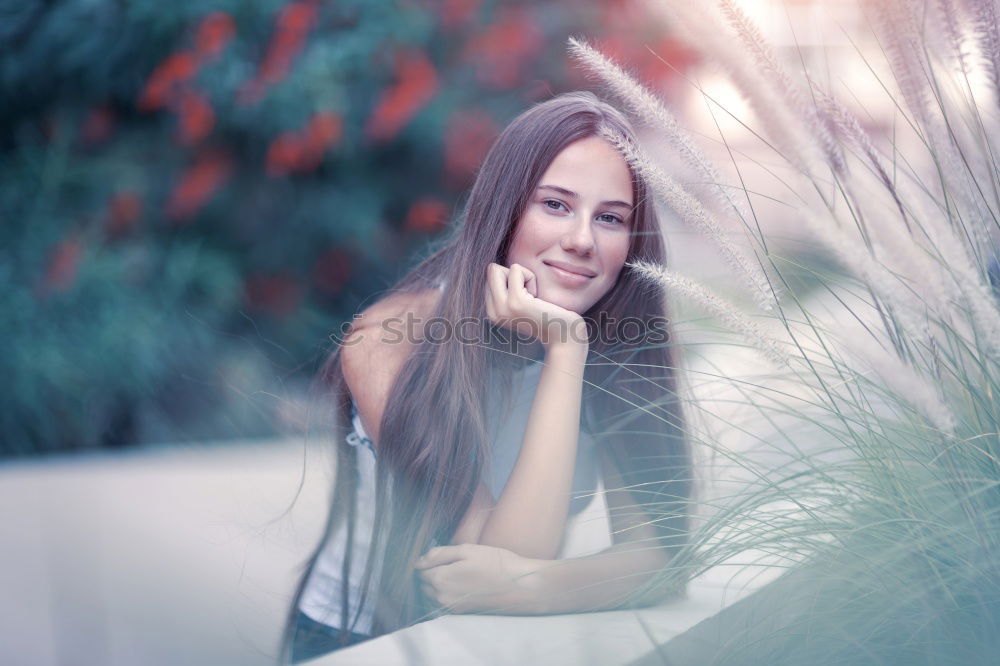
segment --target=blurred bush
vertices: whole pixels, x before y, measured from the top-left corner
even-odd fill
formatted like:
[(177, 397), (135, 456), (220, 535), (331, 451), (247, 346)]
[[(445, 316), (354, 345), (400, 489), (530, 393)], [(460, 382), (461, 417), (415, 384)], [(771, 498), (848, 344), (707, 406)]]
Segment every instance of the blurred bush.
[(0, 323), (8, 350), (0, 359), (5, 382), (0, 399), (0, 455), (6, 456), (141, 443), (255, 436), (303, 425), (293, 404), (329, 343), (326, 337), (368, 297), (400, 275), (456, 213), (483, 155), (502, 125), (532, 102), (587, 83), (565, 55), (566, 36), (583, 31), (639, 66), (644, 79), (671, 76), (671, 70), (643, 47), (645, 38), (630, 2), (546, 3), (390, 0), (178, 2), (0, 1), (0, 248)]

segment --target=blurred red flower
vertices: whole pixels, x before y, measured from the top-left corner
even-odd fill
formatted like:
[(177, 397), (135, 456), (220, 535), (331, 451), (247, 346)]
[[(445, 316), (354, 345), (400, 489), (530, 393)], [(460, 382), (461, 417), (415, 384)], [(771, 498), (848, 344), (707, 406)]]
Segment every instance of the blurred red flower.
[(441, 3), (440, 13), (442, 26), (446, 29), (455, 29), (468, 22), (474, 15), (481, 5), (481, 0), (443, 0)]
[(297, 132), (282, 132), (270, 143), (266, 160), (268, 173), (273, 176), (282, 175), (289, 172), (295, 171), (302, 160), (305, 148)]
[(285, 6), (279, 14), (277, 21), (279, 32), (286, 33), (305, 33), (310, 29), (314, 22), (317, 11), (317, 3), (313, 0), (303, 0), (298, 2), (292, 2)]
[(59, 242), (53, 249), (50, 255), (49, 260), (42, 282), (40, 292), (44, 294), (66, 291), (74, 284), (78, 271), (83, 248), (81, 242), (76, 238), (70, 238)]
[(315, 285), (322, 291), (333, 294), (338, 293), (348, 281), (352, 272), (352, 256), (346, 249), (335, 247), (328, 250), (319, 257), (312, 270), (312, 278)]
[(315, 14), (315, 6), (311, 3), (292, 3), (284, 8), (279, 16), (277, 29), (270, 43), (264, 59), (259, 68), (258, 78), (265, 83), (274, 83), (285, 77), (295, 55), (301, 50), (311, 21)]
[(128, 231), (138, 219), (142, 210), (142, 200), (136, 192), (126, 191), (115, 194), (109, 202), (104, 229), (107, 236), (114, 238), (122, 235)]
[(179, 116), (178, 137), (182, 144), (191, 145), (198, 143), (210, 133), (214, 125), (215, 117), (213, 108), (204, 96), (191, 89), (185, 89), (181, 94), (177, 104), (177, 109)]
[(137, 104), (140, 110), (151, 111), (164, 107), (171, 99), (179, 85), (191, 79), (197, 72), (198, 62), (194, 53), (183, 51), (170, 55), (154, 70), (141, 93)]
[(298, 171), (309, 171), (316, 168), (322, 161), (323, 155), (328, 148), (338, 142), (342, 133), (342, 120), (336, 113), (321, 110), (312, 116), (304, 129), (299, 132), (282, 132), (270, 144), (267, 157), (267, 170), (270, 175), (275, 176)]
[(277, 316), (285, 316), (295, 311), (301, 302), (301, 291), (295, 279), (287, 275), (259, 275), (249, 276), (244, 282), (244, 298), (248, 306), (255, 309), (269, 312)]
[(413, 231), (433, 233), (442, 230), (447, 224), (448, 209), (442, 201), (434, 198), (423, 198), (413, 203), (408, 211), (405, 223), (406, 228)]
[(519, 84), (530, 61), (540, 52), (542, 45), (542, 33), (536, 24), (531, 11), (524, 7), (503, 7), (498, 12), (497, 19), (482, 32), (467, 42), (462, 54), (463, 60), (475, 66), (478, 80), (485, 85), (497, 89), (510, 89)]
[(397, 53), (395, 57), (395, 83), (383, 92), (366, 126), (366, 134), (369, 138), (381, 141), (391, 139), (432, 99), (438, 88), (437, 73), (425, 54), (420, 51), (409, 50)]
[(243, 104), (250, 104), (258, 102), (268, 86), (278, 82), (287, 75), (292, 61), (302, 48), (309, 30), (315, 21), (317, 12), (317, 3), (309, 0), (290, 3), (281, 9), (276, 20), (276, 28), (258, 70), (257, 76), (243, 86), (238, 94), (238, 101)]
[(324, 147), (328, 146), (339, 140), (342, 130), (342, 120), (337, 114), (326, 111), (321, 111), (313, 115), (308, 124), (306, 132), (306, 136), (311, 144), (318, 144)]
[(176, 220), (182, 220), (192, 217), (228, 179), (231, 168), (229, 159), (222, 153), (215, 151), (206, 151), (201, 154), (194, 163), (183, 172), (175, 185), (167, 203), (166, 210), (167, 216)]
[(221, 11), (214, 11), (204, 17), (198, 27), (195, 39), (196, 49), (201, 58), (208, 59), (215, 57), (224, 49), (235, 33), (235, 23), (229, 14)]

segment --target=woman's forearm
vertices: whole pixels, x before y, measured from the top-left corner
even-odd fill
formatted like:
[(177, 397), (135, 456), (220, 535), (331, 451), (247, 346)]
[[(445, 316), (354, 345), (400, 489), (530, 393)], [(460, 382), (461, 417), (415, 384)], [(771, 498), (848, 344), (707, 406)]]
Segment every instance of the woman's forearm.
[(536, 571), (525, 578), (529, 601), (521, 606), (525, 614), (549, 614), (598, 611), (654, 603), (665, 597), (673, 588), (660, 584), (645, 592), (641, 598), (634, 595), (667, 566), (668, 560), (656, 546), (638, 547), (634, 544), (619, 544), (589, 556), (557, 560), (538, 560), (532, 563)]
[(547, 352), (530, 412), (518, 458), (503, 490), (481, 531), (479, 543), (507, 549), (525, 557), (547, 559), (555, 557), (561, 542), (567, 516), (578, 442), (584, 366), (587, 352), (587, 345), (564, 345), (550, 348)]
[(669, 561), (661, 547), (644, 541), (620, 543), (593, 555), (557, 560), (524, 557), (505, 549), (478, 544), (465, 544), (433, 547), (415, 562), (415, 567), (422, 580), (425, 594), (451, 612), (520, 615), (556, 614), (639, 607), (660, 601), (678, 587), (662, 573)]

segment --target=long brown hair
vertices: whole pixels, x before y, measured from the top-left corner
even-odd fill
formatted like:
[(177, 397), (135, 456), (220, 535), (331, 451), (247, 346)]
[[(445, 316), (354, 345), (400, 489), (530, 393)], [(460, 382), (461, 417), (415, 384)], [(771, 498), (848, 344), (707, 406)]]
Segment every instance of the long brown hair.
[[(375, 603), (374, 635), (397, 630), (433, 613), (434, 605), (423, 595), (414, 572), (414, 561), (434, 543), (447, 544), (472, 499), (489, 456), (489, 431), (485, 409), (488, 392), (496, 390), (495, 376), (508, 374), (515, 361), (489, 344), (431, 343), (423, 341), (403, 365), (390, 392), (380, 426), (374, 531), (361, 593), (366, 589), (377, 558), (384, 555)], [(496, 140), (485, 158), (453, 235), (393, 287), (394, 292), (414, 293), (446, 283), (432, 315), (453, 322), (468, 316), (482, 323), (483, 340), (491, 337), (485, 310), (485, 267), (493, 261), (504, 265), (515, 227), (541, 177), (558, 153), (571, 143), (610, 129), (629, 142), (636, 139), (630, 124), (620, 112), (588, 92), (566, 93), (534, 106), (514, 119)], [(690, 458), (675, 390), (674, 365), (670, 346), (641, 339), (607, 339), (592, 330), (582, 411), (585, 428), (596, 437), (601, 455), (610, 457), (657, 528), (661, 547), (675, 548), (685, 543), (691, 487)], [(317, 378), (336, 417), (337, 473), (325, 540), (345, 519), (348, 525), (347, 559), (342, 563), (343, 588), (339, 600), (343, 629), (351, 628), (347, 614), (351, 563), (357, 479), (356, 449), (343, 443), (350, 423), (350, 395), (341, 371), (339, 348), (332, 351)], [(667, 322), (664, 294), (640, 281), (625, 267), (610, 291), (584, 315), (589, 321), (637, 319), (649, 329)], [(633, 219), (628, 259), (665, 263), (665, 249), (652, 197), (645, 183), (633, 173)], [(322, 546), (321, 541), (301, 581), (290, 614), (293, 618), (307, 577)]]

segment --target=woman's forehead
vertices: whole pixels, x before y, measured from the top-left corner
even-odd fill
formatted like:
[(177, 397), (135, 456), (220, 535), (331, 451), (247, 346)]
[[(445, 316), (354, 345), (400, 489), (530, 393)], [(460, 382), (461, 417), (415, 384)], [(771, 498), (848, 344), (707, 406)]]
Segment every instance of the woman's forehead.
[(558, 188), (565, 197), (571, 193), (578, 199), (582, 199), (596, 203), (617, 203), (629, 208), (633, 206), (633, 190), (632, 173), (621, 154), (611, 145), (599, 137), (589, 137), (571, 143), (558, 153), (541, 177), (538, 187)]

